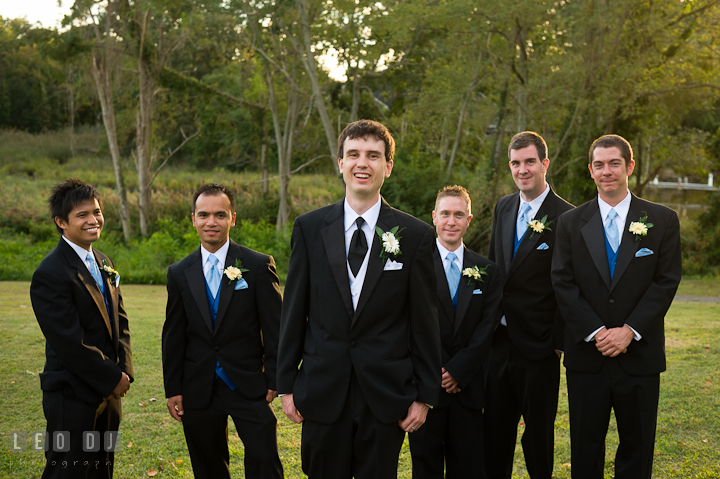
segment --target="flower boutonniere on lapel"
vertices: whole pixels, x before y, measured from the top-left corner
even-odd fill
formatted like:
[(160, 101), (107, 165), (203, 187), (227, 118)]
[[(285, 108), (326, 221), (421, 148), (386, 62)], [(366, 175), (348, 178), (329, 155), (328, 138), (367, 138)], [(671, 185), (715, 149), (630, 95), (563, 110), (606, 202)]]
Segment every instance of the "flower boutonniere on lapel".
[(239, 259), (236, 259), (234, 266), (230, 266), (224, 269), (223, 273), (229, 280), (228, 285), (233, 281), (242, 279), (242, 273), (250, 271), (242, 267), (242, 264)]
[(102, 270), (105, 271), (109, 279), (116, 287), (119, 286), (119, 282), (120, 276), (119, 272), (107, 264), (105, 258), (102, 261)]
[(483, 282), (482, 275), (488, 275), (487, 271), (488, 265), (480, 269), (476, 264), (475, 266), (466, 268), (462, 270), (462, 277), (469, 277), (467, 285), (470, 286), (474, 282), (478, 283), (478, 284)]
[(542, 234), (546, 231), (544, 230), (553, 231), (550, 227), (553, 223), (552, 221), (548, 222), (547, 219), (548, 215), (546, 215), (540, 220), (534, 219), (528, 222), (528, 228), (531, 232), (529, 239), (531, 239), (535, 233)]
[(647, 223), (648, 217), (647, 213), (643, 211), (642, 214), (645, 214), (638, 221), (632, 222), (629, 226), (629, 232), (635, 235), (635, 240), (636, 242), (642, 239), (642, 237), (647, 236), (648, 230), (654, 226), (652, 223)]
[(396, 226), (385, 233), (380, 227), (376, 226), (376, 232), (382, 241), (382, 246), (380, 256), (380, 258), (384, 260), (389, 256), (395, 257), (402, 254), (400, 247), (400, 242), (401, 238), (400, 233), (403, 230)]

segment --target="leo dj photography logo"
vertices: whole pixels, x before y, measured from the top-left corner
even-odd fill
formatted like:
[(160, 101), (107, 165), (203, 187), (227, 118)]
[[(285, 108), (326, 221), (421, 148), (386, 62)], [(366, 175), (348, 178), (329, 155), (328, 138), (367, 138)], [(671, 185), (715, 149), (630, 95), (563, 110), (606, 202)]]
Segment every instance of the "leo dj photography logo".
[[(10, 448), (10, 452), (22, 452), (27, 450), (41, 452), (51, 450), (55, 452), (69, 452), (71, 447), (71, 435), (69, 431), (55, 431), (49, 438), (46, 431), (28, 433), (23, 431), (15, 431), (10, 434), (11, 443)], [(120, 444), (120, 433), (116, 431), (107, 431), (102, 436), (102, 441), (100, 432), (96, 431), (84, 431), (82, 434), (82, 448), (83, 452), (99, 452), (101, 449), (107, 452), (115, 452), (118, 448)]]

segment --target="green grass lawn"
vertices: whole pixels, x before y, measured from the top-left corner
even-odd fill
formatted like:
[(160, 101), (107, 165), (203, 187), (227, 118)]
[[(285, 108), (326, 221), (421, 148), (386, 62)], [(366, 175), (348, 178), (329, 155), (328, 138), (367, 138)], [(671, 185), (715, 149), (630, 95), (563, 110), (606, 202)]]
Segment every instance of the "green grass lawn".
[[(720, 478), (720, 371), (720, 303), (674, 303), (666, 319), (666, 349), (668, 357), (668, 371), (662, 375), (654, 474), (655, 478)], [(124, 401), (124, 417), (121, 426), (121, 451), (116, 454), (115, 478), (142, 478), (153, 468), (159, 477), (192, 478), (192, 471), (180, 424), (172, 420), (166, 410), (162, 379), (160, 337), (164, 314), (166, 295), (164, 287), (127, 285), (123, 289), (125, 305), (130, 317), (136, 380)], [(42, 431), (45, 427), (38, 376), (44, 364), (44, 340), (33, 314), (29, 297), (29, 282), (0, 282), (0, 478), (40, 478), (45, 457), (39, 452), (10, 452), (12, 431)], [(278, 399), (273, 403), (280, 422), (278, 430), (280, 453), (287, 478), (303, 478), (300, 463), (300, 428), (284, 419)], [(556, 426), (555, 478), (570, 478), (569, 424), (566, 388), (563, 374)], [(681, 284), (680, 293), (691, 296), (718, 296), (720, 280), (690, 280)], [(231, 471), (234, 477), (242, 477), (243, 447), (230, 423)], [(618, 436), (612, 420), (607, 443), (606, 477), (613, 477), (612, 466)], [(410, 456), (406, 441), (400, 457), (399, 478), (410, 478)], [(518, 441), (514, 478), (528, 478)]]

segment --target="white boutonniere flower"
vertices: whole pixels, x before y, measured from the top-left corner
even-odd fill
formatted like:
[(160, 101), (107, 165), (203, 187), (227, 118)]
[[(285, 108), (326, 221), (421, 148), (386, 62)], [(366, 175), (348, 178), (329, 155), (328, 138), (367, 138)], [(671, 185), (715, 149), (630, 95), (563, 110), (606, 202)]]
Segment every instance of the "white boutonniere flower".
[(547, 214), (540, 220), (534, 219), (528, 222), (528, 228), (531, 232), (529, 239), (531, 239), (535, 233), (542, 234), (546, 231), (544, 230), (552, 231), (550, 226), (553, 222), (547, 222)]
[(652, 223), (647, 222), (648, 217), (647, 213), (643, 211), (642, 213), (645, 215), (635, 222), (631, 222), (629, 226), (629, 231), (635, 235), (635, 241), (639, 241), (640, 239), (648, 234), (648, 230), (654, 226)]
[(385, 259), (388, 255), (395, 256), (401, 255), (400, 244), (401, 237), (399, 233), (403, 230), (396, 226), (387, 232), (376, 226), (376, 232), (382, 241), (382, 247), (380, 257), (381, 259)]
[(103, 259), (102, 261), (102, 265), (101, 269), (107, 273), (108, 277), (112, 282), (117, 282), (116, 278), (119, 278), (119, 272), (113, 268), (109, 266), (106, 262), (107, 261)]
[(487, 275), (487, 269), (488, 265), (487, 265), (481, 269), (476, 264), (475, 266), (463, 269), (462, 274), (463, 277), (468, 277), (469, 279), (467, 285), (471, 285), (473, 281), (478, 283), (482, 283), (483, 281), (482, 275)]
[(237, 259), (234, 266), (230, 266), (224, 269), (224, 274), (229, 280), (228, 285), (232, 282), (242, 278), (242, 273), (250, 270), (243, 268), (241, 262)]

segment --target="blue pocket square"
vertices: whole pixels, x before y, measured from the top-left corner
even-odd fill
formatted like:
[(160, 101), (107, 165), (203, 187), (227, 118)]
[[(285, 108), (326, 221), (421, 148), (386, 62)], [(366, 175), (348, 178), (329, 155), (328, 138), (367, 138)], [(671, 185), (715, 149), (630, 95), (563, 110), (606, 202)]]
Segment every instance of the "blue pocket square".
[(635, 257), (641, 257), (648, 256), (653, 254), (655, 253), (651, 250), (647, 248), (642, 248), (636, 252)]
[(482, 290), (480, 289), (474, 289), (472, 293), (474, 295), (478, 294), (482, 294)]
[(247, 289), (248, 287), (248, 285), (245, 279), (241, 278), (236, 283), (234, 290), (238, 290)]
[(540, 250), (545, 250), (549, 249), (549, 245), (548, 247), (547, 243), (543, 242), (543, 243), (535, 249)]

